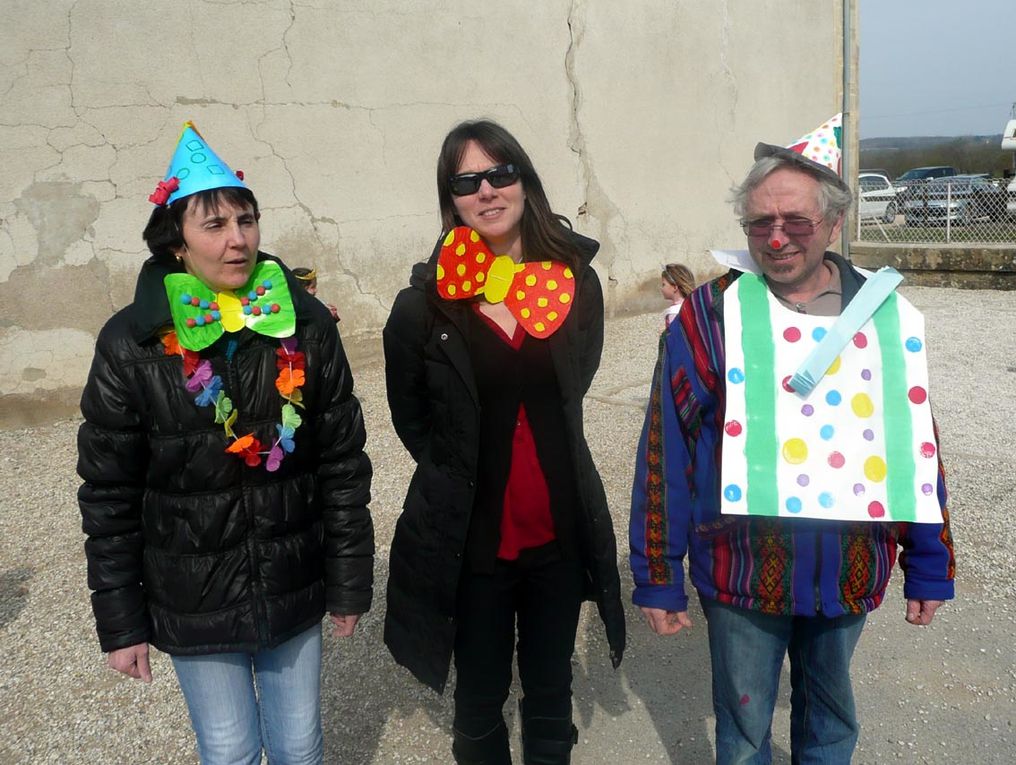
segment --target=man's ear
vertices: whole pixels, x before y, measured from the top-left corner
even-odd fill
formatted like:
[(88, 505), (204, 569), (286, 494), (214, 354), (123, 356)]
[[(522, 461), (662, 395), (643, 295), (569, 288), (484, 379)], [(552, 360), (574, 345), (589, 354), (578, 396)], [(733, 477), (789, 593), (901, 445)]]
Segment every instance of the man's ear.
[(838, 239), (841, 233), (846, 217), (846, 213), (842, 213), (838, 218), (835, 224), (831, 230), (827, 246)]

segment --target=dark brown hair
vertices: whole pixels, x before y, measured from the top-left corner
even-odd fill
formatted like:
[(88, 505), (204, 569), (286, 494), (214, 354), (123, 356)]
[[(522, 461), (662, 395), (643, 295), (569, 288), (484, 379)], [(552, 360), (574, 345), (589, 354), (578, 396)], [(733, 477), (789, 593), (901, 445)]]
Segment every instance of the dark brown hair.
[(540, 180), (529, 157), (519, 143), (505, 128), (490, 120), (477, 120), (460, 123), (447, 134), (442, 145), (437, 165), (437, 184), (443, 232), (463, 224), (456, 213), (450, 187), (450, 178), (456, 174), (469, 142), (474, 141), (494, 162), (514, 165), (518, 168), (525, 193), (524, 209), (520, 225), (523, 259), (528, 261), (550, 259), (564, 262), (575, 269), (579, 262), (579, 251), (570, 235), (571, 223), (567, 218), (552, 211)]
[(184, 246), (181, 221), (192, 200), (197, 207), (204, 211), (217, 208), (223, 204), (238, 208), (252, 207), (256, 218), (260, 217), (258, 202), (253, 194), (249, 189), (237, 187), (223, 187), (198, 192), (176, 200), (168, 206), (160, 205), (155, 207), (143, 232), (143, 237), (149, 249), (155, 257), (172, 260), (176, 251)]

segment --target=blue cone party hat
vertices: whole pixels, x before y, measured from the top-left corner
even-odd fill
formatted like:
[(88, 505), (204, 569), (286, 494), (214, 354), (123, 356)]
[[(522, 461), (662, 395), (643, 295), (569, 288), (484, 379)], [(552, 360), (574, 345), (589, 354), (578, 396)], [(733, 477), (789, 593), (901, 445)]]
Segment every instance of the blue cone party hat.
[(149, 196), (149, 200), (157, 205), (167, 205), (195, 193), (212, 189), (228, 187), (247, 188), (242, 179), (242, 173), (234, 173), (229, 167), (208, 145), (191, 121), (186, 121), (184, 125), (175, 151), (164, 180), (159, 183), (154, 193)]

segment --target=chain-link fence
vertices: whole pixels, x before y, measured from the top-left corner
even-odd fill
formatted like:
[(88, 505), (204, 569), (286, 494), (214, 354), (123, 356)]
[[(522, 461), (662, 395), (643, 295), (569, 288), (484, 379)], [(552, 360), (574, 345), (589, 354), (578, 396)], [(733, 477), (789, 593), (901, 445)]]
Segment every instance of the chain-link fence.
[(1016, 243), (1016, 178), (997, 179), (974, 174), (891, 182), (884, 174), (863, 172), (858, 176), (857, 225), (857, 241), (901, 243)]

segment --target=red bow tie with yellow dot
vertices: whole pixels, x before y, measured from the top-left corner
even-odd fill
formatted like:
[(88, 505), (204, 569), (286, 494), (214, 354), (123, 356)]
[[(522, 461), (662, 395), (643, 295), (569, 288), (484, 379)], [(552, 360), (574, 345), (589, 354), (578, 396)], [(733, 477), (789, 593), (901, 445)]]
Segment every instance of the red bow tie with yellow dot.
[(575, 289), (574, 275), (570, 268), (561, 262), (549, 260), (516, 264), (508, 255), (493, 256), (479, 234), (469, 227), (461, 226), (451, 230), (444, 240), (437, 263), (437, 290), (442, 298), (450, 300), (468, 299), (481, 295), (490, 303), (503, 302), (525, 331), (535, 338), (543, 339), (553, 334), (562, 324), (570, 311)]

